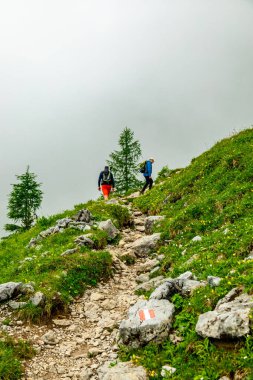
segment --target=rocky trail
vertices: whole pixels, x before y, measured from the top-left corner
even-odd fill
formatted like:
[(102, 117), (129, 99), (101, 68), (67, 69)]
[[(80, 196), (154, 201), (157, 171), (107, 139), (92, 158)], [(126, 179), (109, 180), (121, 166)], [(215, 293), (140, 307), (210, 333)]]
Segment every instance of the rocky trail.
[[(9, 319), (11, 323), (0, 327), (10, 335), (30, 340), (38, 354), (32, 359), (24, 363), (25, 373), (23, 380), (54, 380), (58, 379), (75, 380), (147, 380), (148, 376), (143, 366), (135, 367), (130, 363), (120, 363), (118, 359), (118, 347), (121, 343), (134, 348), (144, 346), (152, 341), (158, 343), (168, 339), (175, 345), (184, 339), (172, 327), (175, 309), (170, 297), (177, 293), (186, 298), (190, 297), (196, 289), (207, 286), (214, 287), (219, 286), (221, 278), (209, 275), (206, 280), (199, 281), (190, 270), (173, 279), (159, 275), (160, 263), (165, 256), (155, 253), (159, 245), (160, 233), (152, 233), (153, 225), (164, 218), (160, 216), (151, 216), (147, 217), (137, 210), (131, 210), (131, 203), (127, 206), (132, 216), (133, 227), (120, 230), (121, 238), (118, 245), (108, 245), (105, 249), (111, 253), (113, 260), (113, 274), (109, 281), (99, 283), (96, 287), (89, 287), (82, 296), (73, 301), (68, 315), (59, 315), (46, 326), (28, 325), (12, 317), (8, 304), (4, 304), (0, 309), (0, 322)], [(249, 334), (251, 328), (250, 315), (253, 305), (253, 296), (243, 292), (241, 286), (230, 290), (217, 304), (214, 310), (201, 314), (198, 319), (195, 329), (199, 336), (217, 339), (228, 338), (240, 338)], [(169, 364), (162, 367), (161, 376), (166, 378), (177, 370)], [(2, 284), (2, 297), (7, 295), (14, 283)], [(136, 290), (147, 291), (153, 290), (148, 299), (136, 295)], [(109, 220), (101, 223), (102, 228), (116, 229)], [(82, 244), (91, 240), (81, 236), (76, 240)], [(202, 239), (197, 235), (192, 241)], [(82, 214), (86, 215), (88, 210), (82, 210)]]
[[(80, 380), (104, 378), (104, 374), (99, 370), (105, 362), (115, 362), (118, 356), (117, 351), (118, 329), (121, 322), (125, 317), (130, 306), (136, 303), (139, 298), (135, 293), (137, 276), (141, 273), (151, 269), (158, 261), (144, 259), (140, 257), (131, 265), (126, 265), (121, 259), (127, 256), (130, 260), (134, 255), (132, 248), (133, 243), (144, 235), (145, 227), (144, 228), (145, 217), (138, 211), (132, 211), (134, 225), (133, 229), (126, 228), (121, 231), (121, 239), (119, 245), (105, 248), (112, 254), (114, 261), (114, 276), (108, 281), (99, 283), (97, 287), (88, 289), (83, 296), (75, 300), (70, 307), (70, 314), (55, 318), (50, 326), (46, 325), (40, 326), (24, 324), (20, 321), (14, 320), (11, 326), (4, 326), (10, 335), (30, 340), (37, 352), (36, 356), (25, 364), (25, 374), (24, 379), (29, 380), (80, 379)], [(7, 307), (1, 310), (1, 317), (8, 317), (9, 313)]]

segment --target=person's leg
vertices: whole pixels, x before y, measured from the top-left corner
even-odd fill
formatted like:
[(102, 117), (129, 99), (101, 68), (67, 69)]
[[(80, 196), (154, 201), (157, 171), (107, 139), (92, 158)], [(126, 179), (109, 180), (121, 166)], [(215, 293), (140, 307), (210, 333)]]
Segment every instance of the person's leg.
[(149, 177), (146, 177), (145, 175), (145, 181), (146, 181), (140, 193), (143, 194), (145, 191), (149, 184)]
[(104, 199), (105, 200), (107, 200), (109, 195), (108, 192), (108, 190), (107, 185), (102, 185), (101, 187)]
[(109, 197), (111, 190), (111, 185), (104, 185), (105, 187), (105, 198), (103, 199), (108, 200), (109, 198)]
[(109, 197), (111, 190), (112, 186), (111, 185), (107, 185), (107, 199), (109, 199)]
[(150, 191), (153, 185), (153, 179), (151, 178), (149, 178), (149, 187)]

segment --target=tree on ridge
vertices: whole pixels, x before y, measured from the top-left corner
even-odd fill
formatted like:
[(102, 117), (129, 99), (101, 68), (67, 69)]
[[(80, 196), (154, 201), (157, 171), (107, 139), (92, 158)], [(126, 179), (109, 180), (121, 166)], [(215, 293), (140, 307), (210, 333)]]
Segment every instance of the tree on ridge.
[(116, 150), (110, 154), (110, 158), (107, 162), (110, 168), (114, 175), (116, 186), (118, 192), (126, 193), (131, 189), (135, 189), (140, 186), (141, 182), (138, 180), (137, 175), (139, 171), (138, 161), (141, 156), (141, 148), (139, 140), (134, 140), (134, 132), (126, 126), (120, 135), (119, 142), (120, 150)]
[(36, 178), (37, 176), (29, 171), (29, 166), (24, 174), (16, 176), (19, 182), (15, 184), (12, 184), (13, 188), (9, 196), (8, 209), (8, 217), (16, 222), (20, 222), (22, 225), (10, 224), (5, 225), (5, 230), (9, 231), (13, 231), (21, 229), (29, 230), (37, 217), (36, 214), (37, 209), (40, 207), (42, 200), (42, 192), (40, 189), (41, 184), (36, 182)]

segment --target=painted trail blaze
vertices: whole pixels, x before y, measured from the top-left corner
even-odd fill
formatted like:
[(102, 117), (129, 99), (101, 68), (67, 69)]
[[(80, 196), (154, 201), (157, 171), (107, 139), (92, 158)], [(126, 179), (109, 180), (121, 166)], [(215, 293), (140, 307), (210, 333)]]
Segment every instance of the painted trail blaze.
[(139, 310), (139, 317), (141, 321), (143, 321), (155, 318), (155, 312), (152, 308), (151, 310), (146, 309), (142, 309), (144, 310)]

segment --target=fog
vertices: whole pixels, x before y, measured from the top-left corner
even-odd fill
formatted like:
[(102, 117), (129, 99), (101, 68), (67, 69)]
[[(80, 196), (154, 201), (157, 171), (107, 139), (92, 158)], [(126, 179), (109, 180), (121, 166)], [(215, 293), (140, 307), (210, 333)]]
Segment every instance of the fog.
[(1, 130), (0, 149), (1, 153), (0, 228), (6, 221), (8, 194), (16, 180), (15, 175), (24, 173), (28, 164), (42, 184), (44, 196), (39, 215), (49, 215), (98, 196), (97, 178), (111, 152), (118, 148), (119, 135), (126, 126), (133, 130), (142, 147), (143, 157), (155, 156), (154, 175), (165, 165), (174, 168), (187, 166), (192, 158), (207, 150), (217, 141), (251, 125), (253, 118), (253, 2), (244, 0), (114, 0), (53, 0), (24, 0), (1, 1), (0, 24), (0, 126)]

